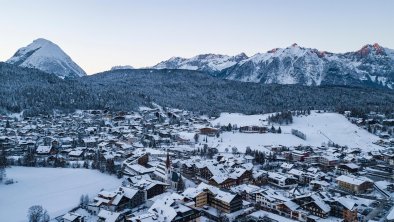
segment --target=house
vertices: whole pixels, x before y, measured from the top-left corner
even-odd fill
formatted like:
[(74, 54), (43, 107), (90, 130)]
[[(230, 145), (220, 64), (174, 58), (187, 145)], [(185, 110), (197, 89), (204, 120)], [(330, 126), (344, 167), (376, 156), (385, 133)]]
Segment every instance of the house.
[(340, 188), (349, 192), (355, 193), (357, 194), (369, 192), (373, 187), (373, 183), (370, 179), (363, 177), (358, 177), (347, 175), (342, 175), (336, 178), (339, 188)]
[(216, 175), (212, 177), (209, 180), (209, 184), (210, 184), (217, 187), (224, 188), (229, 188), (236, 185), (237, 183), (235, 179), (227, 176), (225, 175)]
[(354, 174), (358, 173), (358, 172), (360, 168), (359, 166), (353, 163), (349, 163), (345, 164), (342, 164), (338, 165), (337, 169), (338, 173), (343, 174)]
[(301, 162), (305, 160), (306, 160), (307, 157), (309, 157), (309, 153), (304, 151), (295, 150), (291, 152), (292, 160), (296, 162)]
[(187, 188), (182, 194), (184, 197), (189, 199), (195, 203), (195, 207), (202, 207), (206, 205), (210, 206), (226, 213), (231, 213), (242, 209), (242, 198), (240, 195), (225, 191), (213, 186), (206, 184), (202, 182), (195, 188)]
[(131, 186), (132, 186), (137, 189), (144, 190), (146, 193), (146, 199), (149, 199), (165, 192), (169, 184), (163, 183), (163, 182), (151, 179), (148, 175), (143, 175), (139, 176), (129, 177), (127, 180)]
[(297, 186), (297, 179), (291, 176), (286, 174), (282, 174), (274, 172), (268, 172), (268, 182), (273, 185), (283, 188), (291, 188)]
[(263, 209), (271, 210), (276, 209), (276, 207), (278, 204), (286, 202), (290, 200), (290, 199), (286, 197), (280, 192), (278, 192), (270, 188), (266, 188), (261, 190), (256, 193), (256, 202), (260, 204)]
[(98, 215), (98, 222), (117, 222), (122, 221), (121, 214), (122, 213), (112, 212), (107, 210), (101, 209)]
[(249, 184), (242, 184), (235, 187), (231, 188), (231, 191), (240, 195), (241, 195), (242, 199), (245, 200), (249, 201), (256, 202), (256, 198), (257, 194), (261, 188), (257, 186)]
[(319, 195), (318, 193), (312, 193), (314, 194), (309, 193), (309, 194), (304, 195), (296, 197), (297, 198), (292, 199), (293, 202), (299, 205), (302, 209), (306, 210), (312, 214), (321, 218), (326, 218), (328, 217), (331, 210), (331, 207), (323, 201), (323, 200)]
[(84, 216), (78, 214), (74, 212), (70, 212), (66, 213), (66, 214), (62, 216), (62, 221), (65, 222), (84, 222)]
[(307, 216), (305, 211), (301, 208), (301, 206), (294, 202), (290, 200), (285, 202), (277, 204), (276, 208), (279, 213), (279, 215), (299, 221), (305, 221)]
[(128, 221), (135, 222), (166, 221), (169, 222), (196, 222), (200, 221), (200, 212), (196, 209), (190, 207), (179, 201), (180, 196), (176, 194), (172, 194), (166, 197), (156, 200), (146, 213), (141, 214), (127, 219)]
[(239, 129), (240, 132), (245, 133), (265, 133), (269, 130), (268, 129), (267, 127), (255, 126), (241, 126)]
[(340, 198), (335, 198), (335, 201), (331, 202), (330, 205), (331, 209), (331, 213), (330, 214), (336, 217), (341, 218), (346, 222), (356, 222), (358, 221), (357, 208), (358, 204), (352, 198), (344, 197), (338, 197)]
[(84, 152), (84, 150), (73, 150), (68, 153), (69, 158), (74, 159), (82, 159)]
[(45, 146), (41, 145), (37, 147), (36, 152), (37, 155), (52, 155), (56, 154), (56, 150), (51, 146)]
[(209, 127), (204, 127), (206, 128), (201, 128), (199, 131), (201, 135), (213, 136), (217, 136), (216, 135), (219, 131), (218, 129)]
[(112, 211), (121, 211), (127, 208), (131, 209), (140, 205), (144, 203), (146, 199), (146, 195), (144, 191), (138, 189), (127, 187), (120, 187), (117, 191), (111, 192), (105, 191), (101, 191), (98, 196), (94, 198), (94, 205), (99, 209), (104, 209)]
[(296, 220), (290, 219), (267, 211), (259, 210), (248, 215), (247, 217), (249, 220), (247, 221), (261, 221), (286, 222), (296, 222)]

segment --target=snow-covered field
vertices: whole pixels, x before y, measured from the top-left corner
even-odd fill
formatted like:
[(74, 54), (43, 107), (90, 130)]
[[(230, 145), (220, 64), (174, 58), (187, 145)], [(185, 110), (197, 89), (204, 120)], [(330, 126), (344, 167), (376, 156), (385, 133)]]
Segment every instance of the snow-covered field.
[(90, 198), (94, 197), (102, 188), (107, 189), (114, 189), (121, 185), (121, 181), (115, 177), (104, 174), (97, 171), (84, 169), (56, 168), (40, 168), (12, 167), (7, 170), (7, 177), (16, 180), (17, 183), (10, 185), (0, 185), (0, 221), (5, 221), (9, 222), (18, 221), (26, 221), (28, 208), (33, 205), (42, 205), (48, 212), (52, 218), (60, 215), (78, 205), (81, 194), (88, 194)]
[[(265, 150), (264, 145), (284, 145), (288, 146), (305, 145), (320, 146), (324, 143), (328, 143), (330, 140), (335, 143), (341, 145), (345, 145), (351, 148), (360, 148), (364, 150), (375, 150), (381, 148), (374, 144), (379, 138), (365, 130), (351, 123), (344, 116), (337, 113), (323, 113), (311, 112), (311, 115), (297, 117), (293, 117), (293, 124), (285, 125), (281, 125), (282, 134), (274, 134), (270, 133), (262, 134), (254, 134), (225, 132), (218, 138), (208, 138), (208, 144), (219, 149), (220, 152), (224, 152), (225, 148), (229, 146), (229, 153), (234, 145), (240, 152), (244, 152), (248, 145), (253, 149)], [(220, 117), (212, 121), (212, 125), (226, 125), (230, 124), (240, 126), (249, 126), (253, 125), (260, 126), (267, 124), (266, 120), (269, 114), (257, 115), (249, 115), (223, 113)], [(307, 138), (306, 140), (299, 139), (291, 134), (291, 129), (296, 129), (306, 134)], [(274, 124), (276, 130), (280, 125)], [(201, 141), (205, 138), (200, 136)]]

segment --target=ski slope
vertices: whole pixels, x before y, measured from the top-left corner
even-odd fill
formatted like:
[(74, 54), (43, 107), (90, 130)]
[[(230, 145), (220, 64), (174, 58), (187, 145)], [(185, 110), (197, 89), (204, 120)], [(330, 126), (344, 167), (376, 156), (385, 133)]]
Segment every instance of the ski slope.
[(57, 168), (39, 168), (17, 167), (7, 168), (7, 177), (15, 180), (18, 182), (10, 185), (0, 184), (0, 221), (14, 222), (27, 221), (27, 216), (28, 208), (34, 205), (42, 205), (48, 212), (51, 218), (58, 216), (65, 213), (79, 204), (79, 199), (82, 194), (88, 194), (91, 199), (102, 189), (114, 189), (121, 185), (121, 181), (115, 177), (103, 174), (98, 171), (83, 169)]
[[(241, 153), (249, 146), (253, 149), (260, 149), (264, 150), (264, 145), (279, 145), (292, 146), (303, 145), (320, 146), (324, 143), (333, 142), (337, 144), (351, 148), (360, 148), (365, 151), (377, 150), (382, 148), (372, 143), (380, 139), (378, 137), (350, 122), (343, 115), (336, 113), (318, 113), (312, 110), (311, 115), (305, 116), (293, 117), (293, 123), (288, 125), (280, 125), (283, 134), (274, 134), (270, 133), (260, 134), (251, 134), (235, 132), (225, 132), (218, 138), (208, 138), (208, 144), (219, 149), (223, 153), (226, 147), (237, 147)], [(269, 114), (255, 115), (245, 115), (236, 113), (232, 114), (228, 113), (222, 113), (220, 117), (210, 122), (213, 125), (226, 125), (230, 124), (239, 126), (252, 126), (250, 125), (262, 126), (267, 124), (266, 120)], [(296, 129), (306, 134), (307, 138), (306, 140), (299, 139), (291, 134), (291, 129)], [(280, 126), (277, 124), (274, 125), (276, 129)]]

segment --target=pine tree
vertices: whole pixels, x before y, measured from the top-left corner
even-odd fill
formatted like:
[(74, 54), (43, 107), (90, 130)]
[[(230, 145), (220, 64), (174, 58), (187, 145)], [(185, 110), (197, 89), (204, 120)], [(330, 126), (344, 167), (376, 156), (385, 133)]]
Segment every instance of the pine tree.
[(177, 186), (177, 191), (179, 192), (183, 192), (185, 189), (185, 184), (182, 178), (182, 176), (183, 175), (179, 174), (179, 178)]

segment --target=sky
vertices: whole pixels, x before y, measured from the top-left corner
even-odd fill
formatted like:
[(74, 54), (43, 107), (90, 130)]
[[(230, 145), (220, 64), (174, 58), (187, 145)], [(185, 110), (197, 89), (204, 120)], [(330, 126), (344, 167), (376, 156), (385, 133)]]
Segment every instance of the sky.
[(81, 0), (0, 0), (0, 61), (8, 60), (19, 48), (27, 45), (37, 38), (45, 38), (57, 44), (78, 64), (89, 74), (105, 71), (116, 65), (131, 65), (137, 68), (151, 66), (174, 56), (189, 57), (205, 53), (212, 53), (234, 55), (243, 52), (249, 56), (275, 48), (283, 48), (295, 43), (301, 46), (332, 52), (356, 51), (366, 44), (378, 43), (383, 46), (394, 49), (394, 1), (390, 0), (255, 0)]

